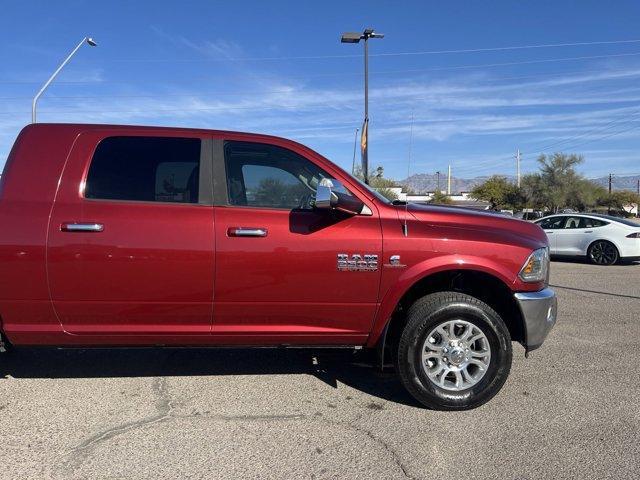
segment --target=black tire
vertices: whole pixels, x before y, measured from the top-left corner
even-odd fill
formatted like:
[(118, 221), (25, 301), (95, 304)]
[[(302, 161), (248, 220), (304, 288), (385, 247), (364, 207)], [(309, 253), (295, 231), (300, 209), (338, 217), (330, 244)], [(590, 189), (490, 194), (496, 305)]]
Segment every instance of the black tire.
[[(475, 297), (457, 292), (440, 292), (421, 297), (408, 309), (406, 325), (400, 337), (396, 352), (396, 369), (405, 388), (421, 403), (428, 408), (438, 410), (463, 410), (475, 408), (485, 403), (498, 393), (508, 377), (512, 361), (512, 351), (510, 334), (502, 319), (492, 308)], [(474, 385), (464, 390), (454, 391), (440, 387), (430, 380), (422, 366), (422, 349), (427, 336), (438, 325), (449, 320), (463, 320), (472, 324), (484, 334), (490, 346), (491, 354), (489, 365), (481, 379)]]
[(596, 240), (589, 246), (587, 255), (590, 262), (597, 265), (602, 265), (606, 266), (613, 265), (618, 262), (620, 258), (618, 250), (611, 242), (604, 240)]

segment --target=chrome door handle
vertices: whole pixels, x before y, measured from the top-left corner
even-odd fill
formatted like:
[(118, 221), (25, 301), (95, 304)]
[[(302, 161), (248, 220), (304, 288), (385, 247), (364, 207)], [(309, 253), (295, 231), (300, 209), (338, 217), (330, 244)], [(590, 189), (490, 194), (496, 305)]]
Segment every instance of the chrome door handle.
[(99, 223), (83, 223), (67, 222), (60, 225), (60, 230), (64, 232), (102, 232), (104, 229), (104, 225)]
[(229, 227), (226, 234), (230, 237), (267, 237), (267, 228), (243, 227)]

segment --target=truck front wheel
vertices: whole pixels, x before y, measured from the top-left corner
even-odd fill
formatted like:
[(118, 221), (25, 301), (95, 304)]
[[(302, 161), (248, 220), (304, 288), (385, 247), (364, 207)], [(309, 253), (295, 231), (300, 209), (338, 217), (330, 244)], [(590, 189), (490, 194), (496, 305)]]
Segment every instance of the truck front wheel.
[(512, 358), (511, 340), (508, 329), (498, 314), (489, 306), (475, 297), (457, 292), (438, 292), (418, 299), (408, 310), (406, 325), (400, 337), (396, 357), (396, 367), (402, 382), (409, 392), (426, 407), (439, 410), (461, 410), (474, 408), (483, 404), (496, 395), (506, 380), (510, 370)]

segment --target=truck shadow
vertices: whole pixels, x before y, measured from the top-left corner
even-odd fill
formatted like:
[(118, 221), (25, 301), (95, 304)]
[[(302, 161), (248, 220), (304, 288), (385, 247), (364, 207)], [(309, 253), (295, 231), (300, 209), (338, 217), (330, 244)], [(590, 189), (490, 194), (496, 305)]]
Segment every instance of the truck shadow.
[(3, 378), (66, 378), (160, 377), (248, 375), (301, 374), (311, 375), (333, 388), (338, 388), (339, 382), (369, 395), (393, 402), (422, 408), (404, 389), (390, 366), (382, 373), (371, 352), (327, 349), (255, 349), (157, 348), (95, 349), (15, 348), (8, 354), (0, 355), (0, 373)]

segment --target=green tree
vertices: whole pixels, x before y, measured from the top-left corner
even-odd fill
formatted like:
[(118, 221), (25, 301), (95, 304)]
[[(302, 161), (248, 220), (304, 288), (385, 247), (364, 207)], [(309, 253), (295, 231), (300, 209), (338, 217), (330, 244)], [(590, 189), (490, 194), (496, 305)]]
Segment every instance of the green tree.
[(450, 197), (447, 195), (439, 191), (435, 191), (430, 200), (429, 199), (429, 203), (435, 204), (446, 205), (453, 203)]
[(583, 162), (583, 157), (575, 154), (554, 153), (548, 156), (542, 155), (537, 159), (541, 169), (539, 173), (526, 175), (521, 180), (520, 194), (523, 200), (524, 206), (534, 208), (547, 209), (556, 213), (559, 208), (566, 207), (581, 211), (588, 210), (600, 204), (606, 192), (602, 187), (586, 179), (575, 171), (576, 166)]
[(547, 207), (546, 202), (548, 195), (548, 186), (544, 183), (540, 174), (527, 174), (522, 177), (521, 180), (520, 194), (525, 208), (542, 209)]
[(580, 187), (585, 185), (579, 182), (583, 178), (575, 172), (575, 167), (584, 161), (582, 156), (574, 154), (555, 153), (552, 155), (540, 155), (538, 159), (541, 181), (544, 186), (544, 197), (540, 199), (545, 206), (551, 211), (556, 212), (560, 207), (569, 206), (569, 200), (576, 197)]
[[(386, 198), (391, 201), (399, 199), (397, 193), (392, 188), (402, 187), (404, 192), (405, 190), (403, 186), (392, 180), (384, 177), (384, 167), (379, 166), (369, 173), (369, 185)], [(364, 178), (361, 167), (356, 167), (354, 175), (361, 180)]]
[(611, 193), (606, 192), (602, 187), (603, 193), (599, 199), (599, 205), (605, 207), (609, 210), (613, 210), (621, 213), (629, 214), (632, 206), (640, 204), (640, 196), (634, 192), (627, 190), (612, 191)]
[(580, 211), (586, 211), (591, 209), (597, 205), (602, 197), (606, 194), (606, 190), (601, 186), (584, 178), (575, 178), (569, 186), (565, 201), (565, 205), (570, 208)]
[(492, 209), (518, 208), (523, 203), (519, 191), (515, 185), (508, 181), (506, 177), (498, 175), (494, 175), (483, 183), (474, 187), (471, 192), (471, 197), (475, 199), (489, 202)]

